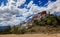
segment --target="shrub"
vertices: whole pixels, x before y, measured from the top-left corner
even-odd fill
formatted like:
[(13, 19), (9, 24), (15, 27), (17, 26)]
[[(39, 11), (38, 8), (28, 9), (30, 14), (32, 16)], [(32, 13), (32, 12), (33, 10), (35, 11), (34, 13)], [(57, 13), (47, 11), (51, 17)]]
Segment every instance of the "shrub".
[(0, 34), (10, 34), (11, 32), (10, 33), (11, 27), (9, 25), (7, 28), (3, 29), (0, 30)]

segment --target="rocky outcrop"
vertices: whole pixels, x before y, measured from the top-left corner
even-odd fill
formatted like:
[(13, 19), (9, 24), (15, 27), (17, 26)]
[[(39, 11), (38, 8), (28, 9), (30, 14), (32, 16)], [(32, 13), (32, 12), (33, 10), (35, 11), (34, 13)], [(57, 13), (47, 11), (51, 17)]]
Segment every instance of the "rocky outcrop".
[(41, 11), (43, 12), (40, 12), (36, 14), (30, 19), (26, 22), (22, 23), (18, 25), (16, 25), (16, 27), (23, 28), (28, 28), (31, 24), (32, 26), (33, 20), (40, 20), (42, 19), (40, 18), (44, 18), (44, 16), (48, 13), (45, 11)]

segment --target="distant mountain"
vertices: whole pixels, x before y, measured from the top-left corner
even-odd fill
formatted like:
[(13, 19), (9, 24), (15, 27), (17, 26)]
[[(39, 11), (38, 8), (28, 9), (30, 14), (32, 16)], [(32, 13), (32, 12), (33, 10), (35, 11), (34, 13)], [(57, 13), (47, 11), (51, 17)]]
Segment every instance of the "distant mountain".
[(4, 29), (10, 26), (0, 26), (0, 29)]
[(54, 15), (60, 16), (60, 12), (54, 12)]

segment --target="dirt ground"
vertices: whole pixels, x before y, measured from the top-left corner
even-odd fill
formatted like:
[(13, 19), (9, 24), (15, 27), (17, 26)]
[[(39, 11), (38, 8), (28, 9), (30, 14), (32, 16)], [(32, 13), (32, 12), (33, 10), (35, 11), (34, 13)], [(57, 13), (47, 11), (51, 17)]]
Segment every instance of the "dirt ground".
[(0, 35), (0, 37), (60, 37), (60, 34), (16, 34), (18, 35), (14, 34), (8, 34), (4, 35)]

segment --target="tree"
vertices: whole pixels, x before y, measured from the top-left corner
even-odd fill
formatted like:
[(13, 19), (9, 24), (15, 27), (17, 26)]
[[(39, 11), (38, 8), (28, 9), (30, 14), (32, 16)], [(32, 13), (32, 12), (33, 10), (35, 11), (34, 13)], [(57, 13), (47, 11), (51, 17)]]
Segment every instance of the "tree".
[(57, 16), (57, 18), (60, 22), (60, 16)]
[(34, 23), (36, 25), (40, 24), (39, 23), (38, 20), (34, 20), (33, 24)]
[(3, 29), (0, 30), (0, 34), (10, 34), (11, 32), (10, 33), (11, 27), (9, 25), (7, 28)]
[(44, 19), (41, 20), (43, 21), (39, 22), (43, 25), (43, 24), (47, 25), (51, 25), (54, 26), (58, 25), (58, 21), (56, 17), (57, 16), (55, 16), (52, 14), (47, 14)]
[(53, 26), (57, 26), (58, 25), (58, 21), (56, 20), (55, 20), (52, 22)]
[(18, 30), (18, 27), (14, 26), (11, 28), (11, 33), (14, 34), (16, 34)]
[(49, 25), (53, 24), (52, 23), (51, 24), (52, 20), (47, 20), (47, 24)]

